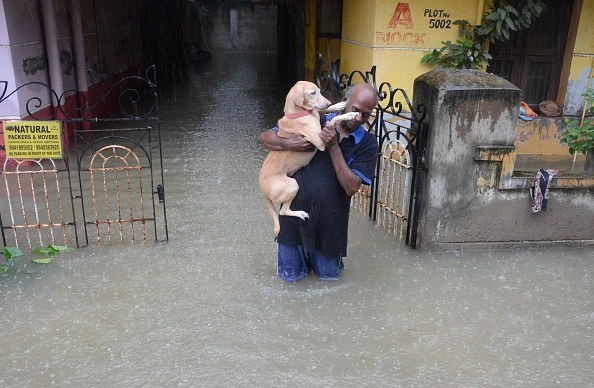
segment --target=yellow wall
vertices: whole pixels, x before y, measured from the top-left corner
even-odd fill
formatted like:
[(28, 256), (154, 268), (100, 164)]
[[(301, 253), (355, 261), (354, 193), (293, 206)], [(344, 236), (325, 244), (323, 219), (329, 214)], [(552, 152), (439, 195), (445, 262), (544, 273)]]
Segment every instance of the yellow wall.
[(337, 39), (323, 38), (318, 38), (318, 47), (317, 49), (322, 55), (325, 61), (332, 61), (341, 58), (341, 40)]
[[(465, 19), (477, 24), (492, 2), (491, 0), (411, 0), (404, 2), (397, 0), (343, 0), (343, 25), (341, 46), (338, 55), (335, 50), (331, 50), (333, 57), (329, 57), (323, 52), (325, 60), (341, 59), (341, 73), (349, 73), (354, 70), (366, 71), (376, 64), (378, 82), (388, 82), (394, 87), (404, 88), (411, 97), (414, 79), (418, 76), (430, 70), (431, 67), (420, 63), (421, 57), (433, 49), (442, 47), (442, 41), (450, 40), (455, 41), (458, 37), (457, 27), (451, 24), (454, 20)], [(576, 0), (579, 9), (573, 17), (579, 20), (575, 41), (568, 40), (570, 56), (567, 65), (568, 70), (561, 84), (563, 89), (567, 86), (567, 95), (560, 93), (563, 98), (574, 99), (582, 94), (585, 87), (583, 79), (592, 73), (594, 54), (594, 0)], [(326, 48), (319, 42), (319, 49)], [(557, 101), (562, 105), (564, 101)]]
[(579, 24), (574, 53), (585, 53), (594, 54), (594, 0), (583, 0), (582, 8), (579, 17)]
[(378, 0), (343, 0), (342, 38), (343, 40), (356, 42), (367, 46), (371, 46), (373, 41), (373, 27), (375, 24), (375, 10)]
[(552, 118), (541, 118), (531, 121), (525, 121), (519, 120), (516, 129), (515, 152), (518, 154), (546, 154), (570, 156), (568, 146), (560, 143), (558, 139), (559, 135), (559, 120)]
[[(569, 78), (570, 82), (575, 82), (585, 75), (589, 76), (590, 80), (592, 79), (594, 68), (594, 0), (584, 0), (579, 17), (579, 22), (571, 62), (571, 68)], [(592, 81), (590, 81), (590, 87), (592, 87)]]
[(341, 72), (348, 73), (354, 70), (368, 70), (376, 64), (378, 82), (389, 82), (394, 87), (404, 88), (411, 97), (413, 81), (419, 75), (429, 71), (431, 67), (421, 64), (419, 59), (431, 49), (442, 47), (441, 41), (457, 39), (457, 27), (451, 23), (456, 19), (467, 19), (475, 23), (485, 0), (468, 0), (464, 1), (446, 0), (437, 2), (433, 0), (417, 0), (406, 2), (395, 0), (343, 0), (343, 24), (341, 54)]
[(340, 69), (341, 73), (346, 73), (348, 74), (354, 70), (367, 71), (375, 64), (373, 56), (373, 51), (371, 48), (349, 42), (343, 41), (341, 47), (341, 64)]
[(341, 73), (349, 73), (354, 70), (368, 71), (374, 64), (373, 57), (372, 43), (373, 39), (373, 29), (371, 28), (375, 23), (375, 12), (376, 0), (365, 0), (361, 1), (353, 0), (343, 0), (343, 7), (342, 32), (341, 57)]

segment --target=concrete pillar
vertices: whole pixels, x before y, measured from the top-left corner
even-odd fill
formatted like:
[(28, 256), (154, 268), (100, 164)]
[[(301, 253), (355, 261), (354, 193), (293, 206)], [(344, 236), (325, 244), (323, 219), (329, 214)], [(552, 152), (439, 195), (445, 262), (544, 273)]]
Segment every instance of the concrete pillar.
[[(76, 83), (78, 92), (77, 95), (78, 99), (77, 104), (81, 118), (88, 115), (89, 97), (87, 79), (84, 40), (82, 25), (82, 20), (80, 8), (80, 4), (78, 0), (70, 0), (69, 7), (70, 5), (71, 26), (73, 37), (73, 47), (75, 74)], [(90, 129), (90, 123), (86, 123), (82, 124), (84, 128)]]
[[(427, 173), (421, 197), (417, 247), (438, 250), (456, 249), (513, 248), (532, 246), (574, 246), (594, 244), (594, 191), (587, 179), (573, 186), (563, 183), (567, 178), (555, 176), (550, 185), (550, 194), (546, 211), (533, 212), (530, 186), (534, 184), (538, 169), (530, 177), (514, 176), (515, 151), (516, 134), (520, 104), (520, 90), (506, 80), (480, 71), (436, 69), (418, 77), (414, 84), (413, 107), (424, 103), (427, 112), (426, 121), (429, 127), (428, 144), (426, 155)], [(547, 169), (555, 167), (543, 165), (537, 168)]]
[[(0, 0), (0, 69), (2, 69), (2, 73), (0, 76), (0, 80), (8, 82), (7, 95), (15, 87), (16, 83), (13, 61), (12, 45), (10, 39), (8, 31), (8, 24), (6, 20), (5, 4), (5, 0)], [(20, 118), (19, 102), (17, 93), (15, 93), (7, 100), (0, 104), (0, 118), (11, 118), (16, 119)], [(3, 137), (0, 135), (0, 145), (3, 145)]]
[(58, 32), (55, 15), (54, 5), (53, 0), (48, 0), (46, 1), (40, 1), (39, 3), (41, 7), (45, 39), (45, 43), (48, 62), (50, 86), (56, 92), (58, 96), (62, 96), (64, 91), (58, 43)]
[(520, 99), (520, 90), (502, 78), (479, 71), (436, 69), (418, 77), (414, 84), (414, 106), (420, 103), (425, 104), (427, 111), (426, 121), (430, 129), (428, 140), (427, 158), (428, 172), (419, 223), (418, 246), (425, 248), (453, 245), (458, 243), (481, 242), (491, 239), (498, 240), (497, 231), (499, 222), (485, 216), (480, 210), (484, 203), (477, 195), (477, 182), (482, 175), (474, 158), (476, 146), (496, 145), (513, 149)]
[(74, 63), (77, 87), (78, 91), (84, 94), (88, 91), (86, 69), (85, 52), (81, 13), (80, 8), (80, 4), (78, 0), (70, 0), (70, 7), (71, 23), (73, 39)]
[[(8, 82), (9, 85), (14, 85), (15, 83), (12, 54), (9, 37), (4, 6), (4, 1), (0, 0), (0, 68), (3, 69), (2, 80)], [(14, 94), (7, 100), (0, 104), (0, 130), (3, 130), (2, 121), (8, 118), (19, 118), (19, 108), (18, 95)], [(4, 151), (0, 151), (0, 165), (2, 165), (6, 159)], [(4, 147), (4, 136), (0, 136), (0, 146)], [(0, 96), (3, 98), (6, 96)]]

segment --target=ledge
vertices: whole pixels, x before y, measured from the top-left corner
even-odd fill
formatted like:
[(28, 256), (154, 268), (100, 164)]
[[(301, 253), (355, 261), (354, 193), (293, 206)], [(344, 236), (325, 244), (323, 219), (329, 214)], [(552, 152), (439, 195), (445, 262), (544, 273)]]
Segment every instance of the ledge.
[[(502, 164), (499, 175), (497, 179), (499, 183), (497, 187), (501, 190), (510, 190), (527, 189), (533, 186), (534, 182), (535, 176), (514, 176), (513, 169), (516, 157), (515, 152), (515, 147), (506, 145), (480, 145), (475, 147), (473, 159), (478, 162), (494, 162)], [(550, 188), (561, 189), (594, 189), (594, 176), (575, 177), (559, 176), (555, 176), (550, 184)]]
[(515, 150), (515, 146), (499, 145), (480, 145), (475, 147), (475, 152), (473, 157), (475, 161), (494, 161), (503, 162), (504, 158)]
[[(559, 189), (594, 189), (594, 177), (562, 177), (555, 176), (550, 183), (550, 188)], [(527, 189), (533, 186), (535, 177), (513, 177), (506, 181), (504, 187), (499, 186), (501, 190)]]

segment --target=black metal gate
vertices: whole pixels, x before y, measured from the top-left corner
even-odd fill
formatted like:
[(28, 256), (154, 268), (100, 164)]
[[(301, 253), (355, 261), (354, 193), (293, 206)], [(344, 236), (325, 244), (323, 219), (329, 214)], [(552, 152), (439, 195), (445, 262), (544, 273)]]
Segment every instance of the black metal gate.
[(426, 114), (424, 104), (413, 107), (405, 91), (399, 88), (393, 88), (388, 82), (377, 83), (375, 65), (368, 72), (354, 71), (349, 74), (339, 74), (340, 60), (327, 64), (318, 53), (316, 60), (316, 81), (321, 90), (334, 101), (342, 98), (349, 86), (356, 83), (367, 82), (375, 88), (379, 97), (379, 102), (370, 120), (367, 124), (368, 130), (376, 135), (378, 140), (378, 158), (375, 177), (370, 188), (364, 186), (352, 199), (352, 205), (369, 215), (371, 219), (379, 223), (397, 237), (404, 240), (409, 247), (416, 248), (419, 213), (426, 171), (425, 156), (428, 127), (424, 120)]
[(6, 194), (0, 195), (0, 222), (3, 245), (33, 248), (50, 244), (60, 244), (80, 247), (93, 243), (97, 244), (128, 243), (151, 240), (168, 240), (162, 151), (155, 67), (151, 65), (142, 76), (130, 76), (115, 78), (103, 76), (93, 92), (84, 94), (69, 90), (59, 95), (46, 83), (32, 82), (19, 86), (9, 94), (7, 81), (0, 81), (0, 105), (21, 94), (27, 94), (26, 108), (28, 120), (58, 120), (62, 127), (62, 141), (65, 151), (61, 159), (5, 159), (2, 165), (0, 191)]

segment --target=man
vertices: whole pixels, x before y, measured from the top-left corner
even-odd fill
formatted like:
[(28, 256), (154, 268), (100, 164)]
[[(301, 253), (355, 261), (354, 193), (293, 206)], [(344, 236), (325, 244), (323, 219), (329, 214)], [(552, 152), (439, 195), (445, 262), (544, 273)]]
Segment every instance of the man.
[[(368, 120), (378, 101), (377, 93), (371, 85), (363, 83), (352, 86), (347, 97), (345, 110), (336, 114), (351, 112), (359, 113), (353, 120), (334, 124), (334, 128), (325, 125), (320, 135), (327, 148), (324, 152), (318, 151), (310, 163), (293, 176), (299, 184), (299, 191), (291, 206), (292, 210), (303, 210), (309, 214), (309, 219), (303, 220), (296, 217), (280, 216), (280, 232), (278, 237), (277, 268), (279, 277), (288, 282), (294, 282), (306, 276), (312, 271), (322, 280), (332, 280), (338, 278), (344, 266), (342, 258), (346, 257), (349, 213), (351, 196), (356, 193), (362, 184), (370, 185), (375, 172), (377, 156), (377, 141), (375, 135), (368, 133), (362, 125)], [(271, 150), (312, 151), (315, 147), (300, 135), (289, 138), (278, 137), (275, 128), (263, 132), (260, 137), (263, 144)], [(334, 116), (328, 115), (327, 122)]]

